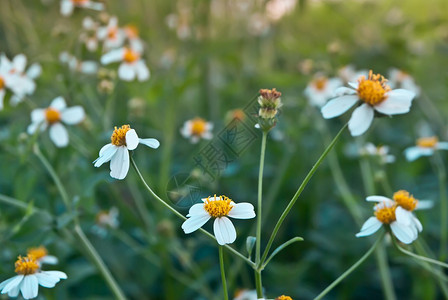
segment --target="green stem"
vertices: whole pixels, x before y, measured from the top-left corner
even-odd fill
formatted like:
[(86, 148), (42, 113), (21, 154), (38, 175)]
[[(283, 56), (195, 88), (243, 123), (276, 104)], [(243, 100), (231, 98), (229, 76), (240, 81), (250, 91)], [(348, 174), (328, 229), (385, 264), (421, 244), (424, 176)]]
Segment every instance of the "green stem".
[(384, 231), (381, 235), (368, 251), (353, 265), (346, 271), (340, 276), (315, 298), (313, 300), (317, 300), (321, 299), (327, 294), (344, 279), (357, 268), (368, 258), (381, 242), (384, 236)]
[(17, 199), (1, 194), (0, 195), (0, 202), (23, 209), (27, 209), (29, 205), (26, 203)]
[(399, 251), (407, 255), (420, 260), (430, 263), (446, 268), (448, 268), (448, 264), (442, 262), (437, 260), (422, 256), (418, 255), (406, 250), (400, 246), (398, 244), (394, 238), (394, 244)]
[(226, 279), (224, 264), (223, 250), (223, 246), (220, 245), (218, 248), (219, 248), (219, 254), (220, 268), (221, 272), (222, 286), (224, 297), (225, 300), (227, 300), (229, 299), (228, 295)]
[[(175, 215), (184, 220), (188, 219), (187, 218), (166, 202), (157, 195), (149, 186), (146, 182), (138, 168), (133, 158), (131, 157), (130, 156), (131, 163), (145, 187), (156, 200), (157, 200), (163, 205), (173, 212)], [(248, 263), (251, 267), (255, 267), (254, 263), (239, 252), (228, 245), (224, 245), (224, 247), (228, 250)], [(216, 238), (211, 234), (207, 231), (201, 228), (199, 230), (210, 238), (216, 241)]]
[(262, 264), (264, 262), (268, 254), (274, 240), (283, 222), (294, 205), (300, 195), (307, 185), (307, 184), (311, 178), (330, 151), (334, 146), (344, 130), (345, 130), (348, 124), (345, 124), (327, 147), (314, 165), (304, 179), (293, 197), (277, 222), (267, 244), (266, 248), (261, 259)]
[(446, 181), (447, 177), (446, 174), (446, 170), (442, 159), (439, 153), (437, 151), (434, 155), (435, 162), (434, 164), (437, 170), (439, 185), (440, 200), (441, 222), (441, 237), (440, 248), (439, 259), (443, 261), (446, 259), (447, 254), (448, 232), (448, 202), (446, 190)]

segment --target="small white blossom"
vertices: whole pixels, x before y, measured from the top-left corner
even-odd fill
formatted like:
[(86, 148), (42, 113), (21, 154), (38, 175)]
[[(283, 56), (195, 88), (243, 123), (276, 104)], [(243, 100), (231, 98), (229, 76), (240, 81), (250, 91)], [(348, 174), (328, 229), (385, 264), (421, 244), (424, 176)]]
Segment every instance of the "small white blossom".
[(100, 11), (104, 9), (104, 5), (103, 4), (99, 2), (95, 2), (88, 0), (61, 0), (61, 2), (60, 13), (64, 16), (70, 16), (73, 12), (75, 7), (82, 8), (86, 8), (94, 10)]
[(380, 146), (375, 146), (375, 145), (371, 143), (366, 143), (360, 150), (360, 155), (363, 156), (374, 156), (379, 158), (381, 164), (386, 164), (395, 162), (395, 156), (390, 154), (389, 153), (389, 147), (384, 145)]
[(118, 69), (118, 77), (123, 80), (127, 81), (131, 81), (135, 79), (139, 81), (144, 81), (148, 80), (150, 76), (150, 72), (145, 62), (141, 57), (140, 53), (130, 48), (120, 48), (111, 51), (105, 54), (101, 58), (101, 63), (106, 65), (115, 62), (121, 62), (121, 63)]
[(410, 147), (406, 149), (404, 153), (408, 161), (413, 161), (417, 159), (422, 156), (432, 156), (436, 150), (448, 150), (448, 142), (440, 142), (436, 136), (430, 137), (423, 137), (418, 139), (415, 146)]
[(181, 135), (186, 138), (190, 140), (192, 144), (198, 143), (201, 138), (208, 140), (212, 139), (213, 135), (211, 131), (213, 129), (213, 125), (211, 122), (207, 122), (203, 119), (198, 117), (191, 120), (186, 121), (180, 131)]

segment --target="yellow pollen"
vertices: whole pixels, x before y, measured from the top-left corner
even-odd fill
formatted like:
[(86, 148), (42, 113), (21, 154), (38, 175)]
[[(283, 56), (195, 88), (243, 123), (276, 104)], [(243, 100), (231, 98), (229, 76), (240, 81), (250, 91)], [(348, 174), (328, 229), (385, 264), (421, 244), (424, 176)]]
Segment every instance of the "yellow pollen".
[(39, 260), (44, 257), (47, 256), (48, 252), (46, 248), (43, 246), (39, 246), (41, 247), (33, 248), (28, 249), (28, 255), (31, 256), (37, 260)]
[(4, 88), (5, 87), (5, 83), (4, 79), (0, 76), (0, 90)]
[(233, 204), (231, 204), (231, 199), (225, 196), (216, 197), (216, 194), (211, 201), (211, 196), (210, 195), (204, 203), (204, 209), (208, 212), (210, 216), (217, 218), (220, 217), (227, 216), (231, 209), (233, 208)]
[(382, 102), (387, 98), (386, 93), (392, 89), (386, 84), (387, 80), (382, 75), (378, 74), (374, 74), (370, 69), (368, 78), (362, 76), (358, 81), (359, 85), (358, 86), (357, 93), (360, 99), (364, 102), (372, 106), (376, 105)]
[(289, 296), (281, 295), (283, 296), (280, 296), (274, 299), (277, 300), (294, 300)]
[(53, 108), (47, 108), (45, 111), (45, 117), (48, 123), (53, 124), (59, 122), (61, 119), (61, 115), (59, 111)]
[(114, 131), (111, 137), (111, 142), (113, 145), (120, 146), (126, 146), (126, 133), (131, 129), (129, 125), (123, 125), (123, 126), (119, 128), (115, 127)]
[(374, 214), (378, 220), (384, 224), (390, 224), (396, 220), (396, 218), (395, 211), (397, 206), (395, 205), (388, 207), (381, 203), (376, 205), (377, 208)]
[(424, 148), (434, 148), (438, 142), (438, 138), (435, 136), (431, 136), (433, 137), (423, 137), (418, 139), (417, 141), (417, 145)]
[(30, 255), (29, 255), (25, 257), (19, 256), (17, 261), (15, 263), (15, 272), (18, 274), (23, 275), (27, 275), (36, 273), (39, 268), (39, 266), (34, 257)]
[(204, 119), (200, 118), (196, 118), (191, 121), (191, 131), (192, 135), (200, 136), (201, 135), (206, 131), (206, 127), (207, 123)]
[(409, 211), (413, 211), (416, 207), (418, 203), (418, 200), (417, 200), (408, 192), (404, 190), (400, 190), (395, 193), (394, 192), (393, 198), (396, 203), (403, 208)]
[(324, 90), (327, 84), (328, 80), (326, 77), (319, 77), (313, 81), (314, 87), (319, 91), (320, 91)]
[(132, 50), (127, 48), (124, 53), (123, 58), (125, 62), (132, 63), (138, 60), (139, 58), (139, 54), (137, 52), (133, 51)]

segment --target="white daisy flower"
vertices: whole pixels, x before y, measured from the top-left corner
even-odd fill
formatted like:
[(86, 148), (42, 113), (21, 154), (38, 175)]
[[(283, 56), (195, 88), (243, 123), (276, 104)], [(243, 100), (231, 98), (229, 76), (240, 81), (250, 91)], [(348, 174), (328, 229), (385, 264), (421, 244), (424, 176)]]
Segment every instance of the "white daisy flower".
[(139, 53), (142, 53), (144, 49), (144, 44), (142, 40), (140, 39), (139, 35), (139, 31), (137, 27), (133, 25), (128, 25), (124, 27), (124, 31), (129, 42), (130, 46), (130, 48)]
[(111, 49), (117, 48), (122, 46), (125, 40), (126, 36), (124, 31), (118, 27), (118, 21), (117, 17), (111, 17), (107, 25), (98, 28), (97, 32), (97, 36), (99, 40), (103, 41), (103, 51), (107, 51)]
[(394, 68), (392, 68), (389, 72), (389, 79), (388, 83), (391, 88), (400, 88), (408, 90), (414, 92), (417, 96), (419, 95), (421, 91), (419, 86), (415, 83), (414, 78), (409, 74), (401, 70)]
[(338, 88), (335, 92), (337, 98), (330, 100), (321, 110), (323, 117), (327, 119), (336, 117), (344, 113), (360, 101), (363, 103), (355, 109), (349, 121), (348, 126), (352, 136), (359, 136), (368, 130), (374, 118), (375, 111), (385, 115), (403, 114), (409, 112), (412, 101), (415, 95), (413, 92), (402, 89), (391, 90), (389, 86), (386, 84), (387, 80), (383, 76), (374, 74), (371, 70), (367, 78), (363, 76), (355, 83), (349, 83), (351, 88), (344, 87)]
[(51, 264), (53, 265), (58, 263), (58, 261), (57, 257), (50, 255), (49, 256), (47, 249), (43, 246), (39, 246), (41, 247), (32, 248), (28, 249), (27, 254), (35, 259), (39, 265), (40, 266), (43, 264)]
[(258, 300), (257, 294), (256, 290), (252, 290), (242, 289), (244, 290), (240, 290), (235, 293), (234, 298), (233, 300)]
[(317, 76), (309, 83), (304, 91), (304, 93), (312, 106), (322, 107), (330, 98), (334, 97), (334, 92), (337, 88), (342, 86), (342, 81), (338, 78), (328, 78), (324, 76)]
[(136, 149), (139, 143), (143, 144), (156, 150), (160, 145), (159, 141), (153, 138), (140, 139), (135, 130), (128, 125), (124, 125), (118, 129), (116, 126), (111, 138), (111, 143), (108, 144), (102, 147), (99, 152), (99, 157), (93, 162), (95, 167), (99, 167), (103, 164), (110, 161), (110, 177), (118, 179), (124, 179), (128, 173), (130, 160), (129, 157), (129, 150), (133, 150)]
[(214, 233), (218, 243), (221, 245), (233, 243), (236, 239), (236, 231), (234, 226), (228, 217), (239, 219), (250, 219), (255, 217), (255, 214), (253, 205), (249, 203), (243, 203), (235, 204), (232, 200), (225, 196), (219, 196), (213, 195), (202, 199), (203, 203), (199, 203), (192, 206), (189, 211), (188, 218), (182, 225), (182, 228), (186, 234), (192, 233), (201, 227), (211, 218), (215, 218), (214, 225)]
[(2, 110), (4, 106), (4, 98), (6, 94), (7, 88), (12, 90), (13, 93), (18, 92), (20, 92), (20, 90), (14, 90), (15, 87), (17, 87), (16, 81), (18, 79), (16, 75), (10, 72), (12, 68), (12, 66), (10, 62), (4, 54), (3, 53), (0, 57), (0, 110)]
[(86, 8), (94, 10), (100, 11), (104, 9), (104, 7), (103, 3), (90, 1), (91, 0), (61, 0), (61, 2), (60, 13), (64, 16), (70, 16), (73, 12), (75, 7), (82, 8)]
[(15, 271), (18, 275), (15, 276), (0, 283), (0, 289), (2, 294), (8, 294), (9, 297), (17, 297), (20, 291), (24, 299), (30, 299), (38, 297), (38, 286), (40, 285), (44, 287), (51, 288), (55, 286), (61, 279), (67, 279), (67, 275), (63, 272), (59, 271), (41, 271), (38, 262), (31, 256), (23, 257), (19, 256), (15, 264)]
[(48, 108), (44, 109), (40, 108), (36, 109), (31, 112), (31, 123), (28, 127), (27, 131), (31, 136), (39, 127), (42, 132), (49, 126), (49, 132), (50, 138), (57, 147), (66, 147), (69, 142), (69, 138), (67, 130), (63, 124), (70, 125), (78, 124), (84, 120), (85, 116), (84, 109), (80, 106), (67, 107), (63, 97), (58, 97), (53, 100)]
[(99, 23), (95, 21), (90, 17), (85, 17), (83, 20), (82, 24), (83, 28), (85, 31), (80, 34), (80, 41), (84, 43), (88, 51), (93, 52), (97, 50), (98, 48), (98, 41), (97, 32), (99, 25)]
[(196, 144), (202, 138), (208, 140), (212, 139), (213, 136), (211, 132), (213, 128), (213, 124), (211, 122), (207, 122), (201, 118), (197, 117), (193, 119), (186, 121), (180, 131), (181, 135), (186, 138), (190, 139), (191, 143)]
[(422, 156), (432, 156), (436, 150), (448, 150), (448, 142), (440, 142), (436, 136), (430, 137), (424, 137), (417, 139), (416, 146), (409, 147), (404, 151), (407, 161), (413, 161), (417, 159)]
[(92, 231), (100, 236), (104, 237), (108, 234), (108, 229), (112, 228), (113, 229), (118, 228), (119, 224), (119, 220), (118, 218), (119, 214), (119, 210), (115, 207), (113, 207), (109, 210), (101, 210), (101, 211), (97, 213), (96, 218), (95, 217), (96, 224), (92, 226)]
[(360, 232), (356, 234), (356, 237), (362, 237), (371, 235), (379, 230), (383, 225), (390, 228), (393, 234), (402, 242), (406, 244), (412, 243), (418, 236), (417, 227), (416, 229), (415, 225), (405, 224), (398, 222), (396, 214), (397, 204), (393, 201), (388, 198), (381, 196), (370, 196), (365, 200), (369, 201), (380, 202), (374, 206), (374, 217), (370, 217), (362, 226)]
[(67, 52), (63, 52), (59, 54), (59, 59), (62, 63), (67, 64), (70, 70), (84, 74), (89, 75), (97, 74), (98, 73), (99, 65), (96, 61), (82, 61), (78, 60), (75, 56), (72, 55)]
[(144, 61), (141, 57), (140, 53), (130, 48), (120, 48), (111, 51), (105, 54), (101, 58), (101, 64), (109, 64), (115, 62), (121, 62), (118, 71), (118, 77), (123, 80), (127, 81), (131, 81), (136, 78), (140, 81), (144, 81), (149, 79), (150, 75), (149, 70)]
[(363, 156), (374, 156), (379, 158), (381, 164), (386, 164), (395, 162), (395, 156), (390, 154), (389, 153), (389, 147), (385, 145), (379, 146), (375, 146), (375, 145), (371, 143), (366, 143), (360, 150), (360, 155)]

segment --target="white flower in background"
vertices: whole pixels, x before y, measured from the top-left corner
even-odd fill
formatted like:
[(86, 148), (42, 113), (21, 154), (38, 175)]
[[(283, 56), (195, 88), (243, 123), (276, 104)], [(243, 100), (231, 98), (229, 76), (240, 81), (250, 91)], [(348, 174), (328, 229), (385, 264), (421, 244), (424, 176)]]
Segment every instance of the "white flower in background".
[(66, 52), (62, 52), (59, 56), (59, 59), (62, 63), (67, 64), (70, 70), (73, 71), (88, 75), (93, 75), (98, 73), (99, 65), (96, 61), (80, 61), (74, 56)]
[(389, 85), (392, 89), (396, 88), (400, 88), (408, 90), (413, 92), (418, 96), (420, 93), (420, 88), (415, 82), (413, 77), (409, 74), (401, 70), (394, 68), (392, 68), (389, 72), (389, 79), (388, 83)]
[(113, 207), (109, 210), (102, 210), (96, 214), (96, 224), (92, 226), (92, 231), (100, 236), (104, 237), (108, 234), (108, 229), (114, 229), (118, 228), (119, 224), (119, 219), (118, 221), (119, 214), (119, 210), (115, 207)]
[(99, 27), (99, 23), (95, 21), (90, 17), (85, 17), (83, 20), (82, 25), (84, 30), (80, 35), (80, 41), (85, 44), (86, 47), (88, 51), (93, 52), (97, 50), (98, 48), (98, 42), (97, 31)]
[(30, 299), (38, 297), (38, 289), (39, 285), (49, 288), (53, 288), (61, 279), (67, 279), (67, 275), (63, 272), (59, 271), (41, 271), (38, 263), (33, 256), (29, 256), (23, 257), (19, 256), (15, 264), (15, 271), (18, 275), (15, 276), (0, 283), (0, 289), (2, 294), (8, 294), (9, 297), (17, 297), (20, 291), (24, 299)]
[(365, 70), (361, 70), (357, 71), (354, 67), (353, 65), (348, 65), (341, 67), (338, 71), (338, 75), (341, 80), (345, 83), (348, 84), (349, 82), (353, 82), (358, 81), (356, 80), (362, 76), (368, 77), (369, 72)]
[(393, 234), (402, 242), (406, 244), (410, 244), (418, 237), (418, 233), (417, 228), (413, 225), (409, 224), (405, 224), (398, 222), (396, 214), (397, 204), (393, 201), (385, 197), (381, 196), (370, 196), (365, 200), (369, 201), (380, 202), (374, 206), (374, 217), (370, 217), (362, 226), (360, 232), (356, 234), (356, 237), (362, 237), (371, 235), (378, 231), (382, 226), (390, 227)]
[(203, 203), (199, 203), (192, 206), (189, 211), (188, 218), (182, 225), (182, 228), (186, 234), (192, 233), (201, 227), (211, 218), (215, 218), (213, 227), (215, 236), (219, 245), (223, 245), (233, 243), (236, 239), (236, 231), (234, 226), (228, 217), (231, 217), (237, 219), (250, 219), (255, 217), (255, 214), (253, 205), (249, 203), (243, 203), (235, 204), (232, 200), (225, 196), (218, 196), (214, 195), (202, 199)]
[(28, 256), (32, 256), (40, 266), (43, 264), (51, 264), (53, 265), (58, 263), (58, 261), (57, 257), (50, 255), (49, 256), (47, 249), (43, 246), (39, 246), (41, 247), (32, 248), (28, 249), (27, 254)]
[(329, 101), (321, 110), (323, 117), (327, 119), (336, 117), (344, 113), (360, 101), (363, 103), (355, 109), (349, 121), (348, 126), (352, 136), (359, 136), (366, 132), (370, 126), (374, 118), (375, 111), (385, 115), (403, 114), (409, 112), (415, 93), (402, 89), (391, 90), (389, 86), (386, 84), (387, 80), (383, 76), (374, 74), (371, 70), (367, 78), (363, 76), (355, 83), (348, 83), (352, 88), (342, 87), (338, 88), (335, 92), (337, 97)]
[(395, 156), (390, 154), (389, 153), (389, 147), (384, 145), (380, 146), (375, 146), (375, 145), (371, 143), (366, 143), (365, 146), (360, 149), (360, 155), (363, 156), (375, 156), (379, 158), (380, 159), (380, 163), (383, 164), (391, 163), (395, 162)]
[(118, 129), (116, 126), (111, 138), (111, 143), (108, 144), (102, 147), (99, 152), (99, 157), (93, 162), (95, 167), (99, 167), (103, 164), (110, 161), (110, 177), (118, 179), (124, 179), (128, 173), (130, 160), (129, 157), (129, 150), (133, 150), (136, 149), (139, 143), (143, 144), (156, 150), (160, 145), (159, 141), (153, 138), (140, 139), (135, 130), (128, 125), (124, 125)]
[(256, 290), (251, 290), (243, 289), (245, 290), (240, 290), (236, 292), (233, 300), (258, 300), (257, 294)]
[(98, 28), (97, 32), (97, 36), (99, 40), (103, 41), (103, 51), (107, 51), (115, 48), (122, 47), (126, 37), (125, 33), (122, 29), (118, 27), (118, 21), (117, 17), (111, 17), (107, 25)]
[(86, 8), (94, 10), (100, 11), (104, 9), (104, 7), (103, 3), (90, 1), (91, 0), (61, 0), (61, 4), (60, 11), (63, 16), (70, 16), (73, 12), (75, 7), (82, 8)]
[(324, 76), (316, 76), (307, 86), (304, 92), (305, 95), (309, 101), (311, 105), (319, 107), (323, 106), (330, 98), (334, 97), (334, 93), (337, 88), (342, 86), (342, 81), (338, 78), (328, 78)]
[(50, 138), (57, 147), (66, 147), (69, 142), (69, 138), (67, 130), (63, 124), (70, 125), (78, 124), (84, 120), (85, 116), (84, 109), (80, 106), (67, 107), (63, 97), (58, 97), (53, 100), (48, 108), (44, 109), (41, 108), (33, 110), (31, 114), (31, 119), (32, 123), (28, 127), (27, 131), (31, 136), (39, 127), (42, 132), (49, 126), (49, 132)]
[(11, 73), (10, 71), (12, 67), (11, 64), (7, 58), (3, 53), (0, 57), (0, 110), (2, 110), (4, 106), (4, 98), (6, 94), (7, 88), (9, 89), (13, 89), (17, 86), (16, 82), (17, 80), (17, 76)]
[(296, 5), (297, 0), (271, 0), (266, 3), (266, 14), (269, 19), (274, 22), (278, 21), (286, 15), (291, 13), (293, 12)]
[(211, 122), (207, 122), (201, 118), (197, 117), (193, 119), (186, 121), (180, 131), (183, 137), (190, 139), (191, 143), (197, 143), (201, 138), (209, 140), (213, 137), (211, 130), (213, 129), (213, 125)]
[(128, 25), (124, 27), (124, 31), (129, 42), (130, 46), (130, 48), (139, 53), (143, 53), (144, 48), (144, 44), (142, 40), (140, 39), (139, 35), (139, 31), (137, 27), (133, 25)]
[(436, 136), (430, 137), (424, 137), (417, 139), (416, 146), (409, 147), (404, 151), (407, 161), (413, 161), (417, 159), (422, 156), (432, 156), (436, 150), (448, 150), (448, 142), (440, 142)]
[(115, 62), (121, 62), (118, 71), (118, 77), (123, 80), (127, 81), (131, 81), (137, 78), (139, 82), (140, 81), (144, 81), (150, 78), (150, 72), (143, 59), (141, 59), (141, 54), (138, 52), (130, 48), (121, 48), (112, 50), (101, 57), (101, 64), (109, 64)]

